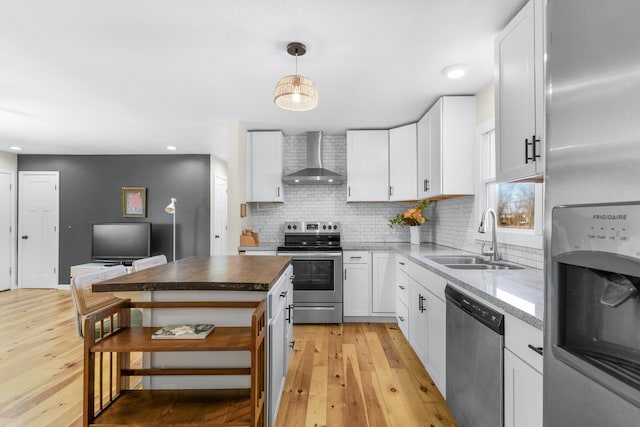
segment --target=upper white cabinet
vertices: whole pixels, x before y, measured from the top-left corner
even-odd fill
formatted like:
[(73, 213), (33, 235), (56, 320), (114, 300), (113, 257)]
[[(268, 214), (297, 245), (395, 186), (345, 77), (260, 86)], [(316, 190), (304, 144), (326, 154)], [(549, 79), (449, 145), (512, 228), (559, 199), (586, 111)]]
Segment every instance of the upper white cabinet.
[(417, 175), (417, 127), (416, 123), (406, 125), (389, 130), (389, 200), (394, 201), (415, 200), (417, 195), (416, 177)]
[(418, 159), (417, 168), (417, 195), (419, 199), (434, 198), (445, 196), (474, 194), (474, 144), (476, 120), (475, 96), (444, 96), (439, 99), (417, 124), (417, 153)]
[(496, 178), (498, 182), (512, 181), (544, 173), (544, 92), (543, 63), (544, 49), (543, 0), (530, 0), (499, 35), (496, 40)]
[(347, 134), (347, 202), (359, 202), (388, 201), (389, 175), (389, 130), (349, 130)]
[(280, 131), (247, 132), (247, 150), (246, 157), (247, 161), (246, 176), (246, 202), (283, 202), (283, 188), (282, 184), (283, 166), (283, 133)]

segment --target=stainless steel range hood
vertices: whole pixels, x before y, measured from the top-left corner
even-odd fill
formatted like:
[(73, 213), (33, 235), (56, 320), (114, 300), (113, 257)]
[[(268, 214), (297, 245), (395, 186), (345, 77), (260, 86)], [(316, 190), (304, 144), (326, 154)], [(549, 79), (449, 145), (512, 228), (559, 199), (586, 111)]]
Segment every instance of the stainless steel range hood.
[(297, 185), (306, 184), (340, 184), (344, 182), (344, 177), (341, 175), (322, 167), (322, 132), (307, 132), (307, 166), (306, 168), (287, 175), (283, 179), (284, 183)]

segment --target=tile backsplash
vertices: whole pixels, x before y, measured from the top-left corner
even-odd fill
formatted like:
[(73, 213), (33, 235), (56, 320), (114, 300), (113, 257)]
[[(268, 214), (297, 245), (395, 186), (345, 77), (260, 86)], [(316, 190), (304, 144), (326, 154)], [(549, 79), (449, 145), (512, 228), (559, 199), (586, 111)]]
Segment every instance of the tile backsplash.
[[(250, 204), (254, 232), (258, 232), (262, 242), (278, 242), (282, 240), (283, 232), (283, 223), (289, 221), (322, 221), (335, 220), (340, 221), (342, 230), (341, 238), (345, 242), (409, 242), (409, 230), (405, 227), (395, 227), (391, 229), (388, 225), (389, 219), (415, 205), (415, 203), (346, 203), (346, 183), (339, 185), (284, 185), (284, 204)], [(480, 252), (481, 243), (475, 240), (475, 234), (480, 218), (475, 218), (474, 195), (434, 202), (424, 213), (430, 221), (421, 227), (422, 241), (435, 243), (476, 253)], [(346, 176), (346, 135), (325, 135), (323, 141), (323, 167)], [(306, 163), (306, 135), (284, 137), (284, 173), (289, 174), (305, 167)], [(518, 246), (501, 245), (501, 250), (505, 259), (537, 268), (542, 268), (543, 258), (542, 251)]]

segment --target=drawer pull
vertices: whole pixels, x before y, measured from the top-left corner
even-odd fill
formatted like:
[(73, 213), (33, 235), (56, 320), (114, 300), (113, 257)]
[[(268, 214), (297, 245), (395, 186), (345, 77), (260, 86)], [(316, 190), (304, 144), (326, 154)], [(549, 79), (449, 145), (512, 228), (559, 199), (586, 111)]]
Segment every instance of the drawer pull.
[(399, 288), (402, 290), (406, 289), (405, 286), (399, 285)]
[(362, 259), (362, 256), (350, 256), (350, 259)]
[(401, 322), (404, 322), (405, 321), (404, 317), (400, 316), (398, 317)]
[(403, 266), (406, 264), (403, 262), (397, 262), (401, 265)]
[(279, 297), (282, 298), (286, 298), (288, 291), (284, 291), (280, 293)]
[(529, 344), (528, 347), (529, 348), (537, 353), (542, 356), (543, 356), (543, 347), (536, 347), (531, 344)]

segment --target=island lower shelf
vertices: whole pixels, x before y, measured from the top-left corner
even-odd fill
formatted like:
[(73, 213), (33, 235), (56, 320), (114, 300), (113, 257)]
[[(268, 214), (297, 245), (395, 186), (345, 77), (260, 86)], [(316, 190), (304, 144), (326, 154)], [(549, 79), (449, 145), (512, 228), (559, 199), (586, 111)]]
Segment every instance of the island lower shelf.
[(154, 426), (161, 425), (202, 426), (220, 425), (233, 426), (246, 426), (251, 425), (251, 402), (250, 389), (230, 389), (228, 390), (125, 390), (110, 406), (108, 411), (104, 411), (95, 418), (92, 425), (117, 425)]
[[(240, 305), (256, 307), (251, 314), (251, 327), (218, 326), (204, 339), (153, 339), (152, 335), (159, 327), (130, 327), (130, 309), (141, 306), (147, 309), (166, 307), (166, 303), (147, 302), (137, 305), (126, 300), (87, 316), (85, 320), (84, 403), (83, 426), (148, 426), (155, 425), (188, 426), (241, 426), (264, 427), (266, 423), (266, 352), (267, 318), (265, 301), (245, 302)], [(148, 353), (169, 352), (221, 352), (246, 352), (250, 354), (250, 367), (223, 367), (209, 366), (187, 367), (170, 366), (138, 368), (131, 366), (131, 353), (140, 352)], [(158, 376), (193, 376), (246, 375), (249, 379), (249, 388), (217, 388), (215, 379), (204, 388), (179, 387), (174, 389), (139, 389), (131, 386), (130, 377)], [(188, 302), (171, 302), (171, 308), (203, 306), (215, 309), (233, 308), (238, 306), (238, 302), (203, 302), (196, 304)]]

